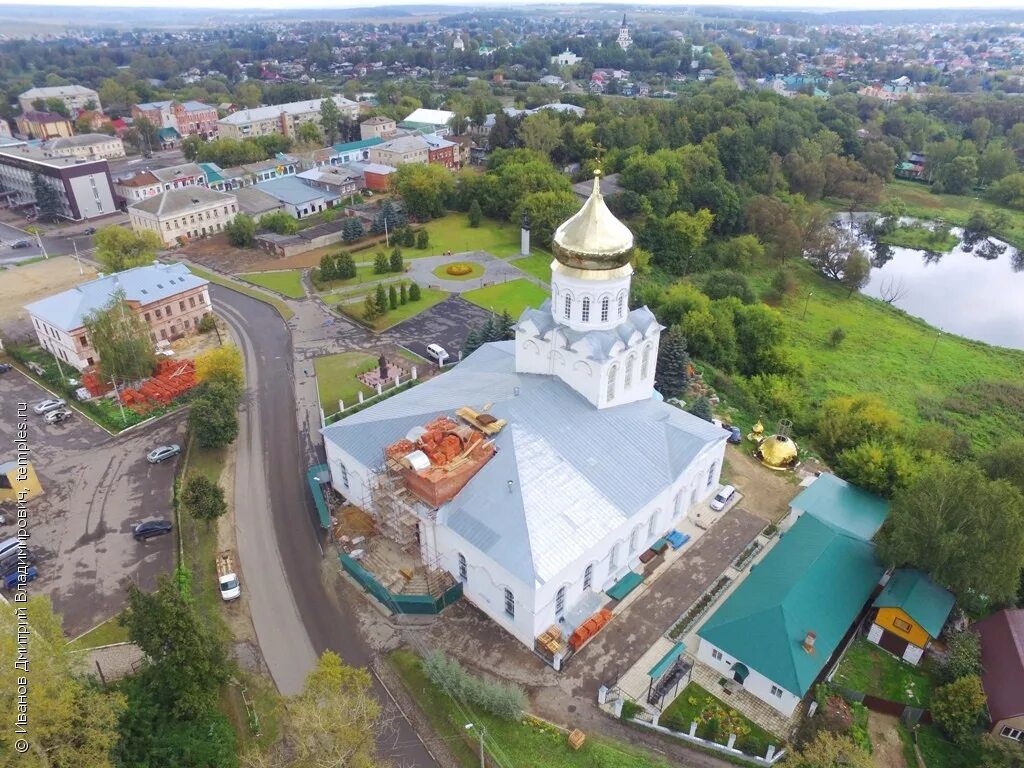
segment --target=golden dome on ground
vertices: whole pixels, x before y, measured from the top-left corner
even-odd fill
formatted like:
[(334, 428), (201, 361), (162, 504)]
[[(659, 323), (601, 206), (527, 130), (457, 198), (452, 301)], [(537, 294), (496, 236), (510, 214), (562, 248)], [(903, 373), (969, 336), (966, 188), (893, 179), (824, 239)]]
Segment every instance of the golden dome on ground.
[(767, 467), (775, 469), (790, 469), (798, 463), (798, 448), (795, 442), (788, 436), (781, 434), (776, 434), (767, 437), (761, 441), (754, 453), (757, 458)]
[(596, 171), (592, 192), (579, 211), (559, 226), (553, 235), (552, 250), (557, 260), (566, 266), (586, 270), (609, 270), (628, 265), (634, 244), (633, 235), (629, 228), (613, 215), (604, 202), (599, 183), (600, 171)]

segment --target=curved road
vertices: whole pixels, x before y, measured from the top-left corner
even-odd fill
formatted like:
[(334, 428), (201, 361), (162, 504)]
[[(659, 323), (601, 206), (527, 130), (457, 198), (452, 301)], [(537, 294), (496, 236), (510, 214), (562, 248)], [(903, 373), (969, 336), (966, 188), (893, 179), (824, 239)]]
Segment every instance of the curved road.
[[(262, 653), (278, 688), (286, 695), (299, 691), (318, 654), (328, 649), (337, 653), (350, 665), (368, 667), (372, 656), (337, 594), (329, 594), (321, 578), (321, 543), (313, 523), (316, 512), (305, 482), (305, 452), (300, 449), (293, 377), (293, 353), (290, 329), (272, 306), (221, 286), (209, 285), (217, 309), (232, 330), (245, 358), (247, 385), (238, 441), (235, 496), (237, 544), (247, 590), (253, 623)], [(428, 768), (436, 764), (409, 723), (391, 702), (382, 687), (375, 680), (376, 692), (392, 717), (395, 731), (379, 749), (395, 764)]]

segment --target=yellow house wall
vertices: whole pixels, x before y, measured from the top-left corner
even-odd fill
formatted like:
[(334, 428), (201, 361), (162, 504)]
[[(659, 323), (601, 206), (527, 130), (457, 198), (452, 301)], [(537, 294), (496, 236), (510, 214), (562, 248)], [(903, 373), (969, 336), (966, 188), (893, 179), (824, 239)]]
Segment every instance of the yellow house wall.
[(1003, 728), (1007, 726), (1024, 732), (1024, 715), (1016, 717), (1008, 718), (996, 722), (990, 732), (995, 735), (1000, 735)]
[[(927, 632), (899, 608), (879, 608), (875, 621), (882, 628), (906, 640), (923, 649), (931, 639)], [(895, 626), (894, 619), (899, 619), (911, 624), (911, 631), (905, 631)]]
[(24, 472), (21, 467), (16, 467), (7, 473), (12, 488), (0, 488), (0, 503), (16, 503), (19, 499), (19, 493), (23, 488), (25, 492), (24, 501), (30, 499), (42, 493), (42, 488), (32, 465), (29, 463), (24, 465)]

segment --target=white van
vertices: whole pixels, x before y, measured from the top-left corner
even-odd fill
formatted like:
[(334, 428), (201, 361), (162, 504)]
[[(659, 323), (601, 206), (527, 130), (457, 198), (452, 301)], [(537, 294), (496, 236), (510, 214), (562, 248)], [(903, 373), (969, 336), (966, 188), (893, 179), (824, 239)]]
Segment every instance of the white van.
[(428, 355), (435, 360), (439, 366), (444, 364), (449, 357), (449, 355), (445, 349), (436, 343), (427, 344)]
[(726, 485), (718, 492), (710, 503), (710, 508), (715, 511), (722, 511), (728, 504), (736, 493), (736, 489), (731, 485)]
[(0, 542), (0, 559), (2, 559), (8, 555), (17, 551), (19, 544), (19, 539), (16, 537), (12, 537)]

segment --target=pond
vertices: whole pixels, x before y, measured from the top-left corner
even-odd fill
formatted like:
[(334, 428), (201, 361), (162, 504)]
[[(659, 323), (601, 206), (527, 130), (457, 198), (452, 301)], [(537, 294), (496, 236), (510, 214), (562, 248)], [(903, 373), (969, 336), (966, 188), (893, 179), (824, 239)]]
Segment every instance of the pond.
[(936, 252), (879, 244), (866, 237), (861, 238), (862, 246), (874, 265), (869, 282), (861, 291), (867, 295), (882, 299), (938, 328), (967, 338), (1005, 347), (1024, 349), (1024, 254), (1005, 243), (988, 237), (965, 240), (963, 230), (955, 228), (951, 230), (959, 242), (951, 251)]

